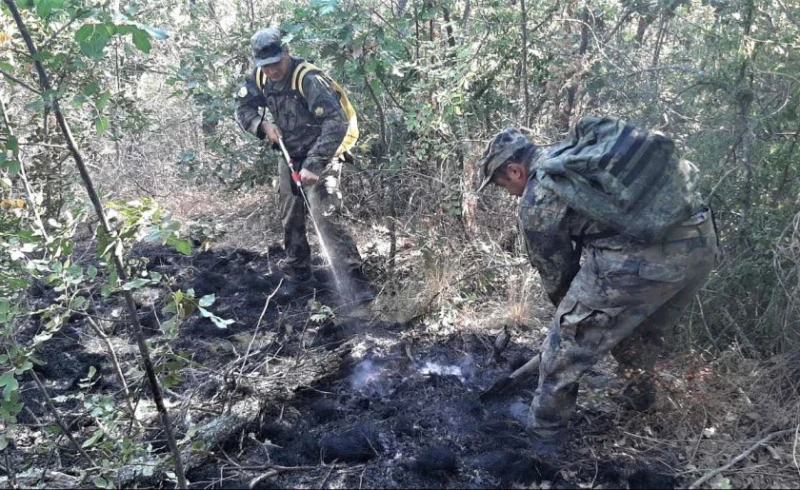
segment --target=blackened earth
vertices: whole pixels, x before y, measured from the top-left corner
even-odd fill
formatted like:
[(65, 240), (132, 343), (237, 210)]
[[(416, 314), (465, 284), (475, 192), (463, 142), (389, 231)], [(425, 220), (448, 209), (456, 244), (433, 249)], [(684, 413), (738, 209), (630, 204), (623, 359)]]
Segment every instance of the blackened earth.
[[(288, 401), (270, 405), (249, 428), (216, 449), (208, 463), (187, 473), (193, 488), (240, 488), (254, 482), (254, 488), (486, 488), (547, 485), (551, 488), (673, 488), (680, 483), (669, 467), (679, 467), (675, 454), (663, 453), (642, 455), (615, 444), (622, 424), (637, 414), (604, 412), (582, 407), (576, 415), (563, 454), (537, 455), (525, 430), (525, 419), (536, 380), (505, 396), (481, 403), (477, 396), (497, 379), (532, 355), (532, 342), (525, 341), (525, 332), (519, 331), (499, 363), (493, 359), (490, 337), (472, 333), (440, 333), (430, 330), (424, 320), (409, 324), (383, 319), (368, 307), (344, 310), (324, 265), (318, 259), (313, 279), (304, 295), (283, 295), (279, 289), (283, 251), (276, 246), (261, 254), (249, 250), (214, 249), (185, 256), (165, 247), (148, 245), (135, 249), (132, 256), (142, 259), (143, 269), (169, 277), (169, 287), (136, 294), (140, 320), (147, 336), (156, 346), (163, 341), (162, 325), (172, 316), (162, 311), (173, 291), (193, 289), (196, 297), (213, 294), (215, 301), (208, 309), (221, 318), (235, 320), (224, 329), (195, 312), (182, 323), (169, 355), (156, 360), (161, 363), (178, 360), (179, 380), (167, 393), (167, 398), (178, 407), (183, 399), (195, 424), (211, 420), (231, 398), (248, 394), (228, 391), (245, 352), (253, 354), (247, 366), (273, 362), (288, 364), (297, 357), (349, 344), (349, 353), (342, 368), (323, 377), (310, 386), (300, 386)], [(87, 389), (91, 394), (118, 394), (120, 386), (103, 350), (89, 345), (93, 334), (82, 317), (76, 317), (40, 350), (39, 356), (46, 364), (36, 368), (53, 397), (78, 393), (91, 367), (97, 372)], [(117, 319), (108, 329), (110, 338), (122, 346), (118, 353), (124, 369), (138, 366), (138, 356), (119, 299), (104, 302), (97, 293), (96, 317)], [(32, 381), (23, 382), (23, 398), (30, 408), (20, 416), (20, 423), (34, 425), (51, 419)], [(17, 461), (48, 456), (35, 456), (36, 434), (32, 429), (12, 447)], [(92, 423), (68, 416), (80, 441), (92, 434)], [(63, 452), (63, 466), (86, 464), (67, 447)], [(322, 304), (334, 310), (334, 317), (309, 321)], [(57, 407), (72, 414), (79, 403), (63, 399)], [(144, 398), (150, 395), (141, 378), (133, 389)], [(153, 430), (153, 447), (164, 449), (163, 436)], [(23, 335), (31, 336), (42, 327), (33, 323)], [(184, 435), (189, 423), (178, 422), (179, 437)], [(280, 468), (271, 477), (253, 480), (274, 468)], [(48, 291), (39, 291), (40, 302), (47, 302)]]

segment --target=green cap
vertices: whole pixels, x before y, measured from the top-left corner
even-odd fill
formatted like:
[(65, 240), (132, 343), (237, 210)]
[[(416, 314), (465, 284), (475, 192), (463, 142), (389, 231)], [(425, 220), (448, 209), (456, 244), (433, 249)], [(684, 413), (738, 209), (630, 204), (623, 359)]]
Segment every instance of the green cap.
[(491, 182), (496, 170), (510, 159), (518, 150), (532, 145), (531, 141), (517, 129), (508, 127), (504, 129), (493, 138), (487, 146), (479, 163), (483, 173), (483, 180), (477, 191), (480, 192)]
[(258, 31), (251, 38), (251, 44), (254, 62), (255, 67), (259, 67), (280, 61), (284, 53), (282, 38), (280, 32), (277, 28), (266, 28)]

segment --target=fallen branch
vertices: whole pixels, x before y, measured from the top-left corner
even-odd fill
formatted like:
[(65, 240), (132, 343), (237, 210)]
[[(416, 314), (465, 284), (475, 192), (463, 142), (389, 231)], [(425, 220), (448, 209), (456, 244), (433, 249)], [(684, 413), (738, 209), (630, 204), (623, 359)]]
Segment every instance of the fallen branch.
[(248, 484), (248, 488), (253, 489), (257, 485), (267, 479), (276, 476), (281, 473), (291, 471), (307, 471), (317, 469), (317, 467), (309, 466), (298, 466), (294, 467), (278, 466), (273, 466), (266, 472), (261, 475), (250, 480)]
[[(285, 372), (268, 377), (258, 373), (252, 378), (244, 377), (238, 391), (248, 393), (245, 397), (233, 403), (227, 411), (215, 419), (199, 428), (193, 436), (181, 442), (181, 458), (187, 471), (203, 464), (214, 455), (213, 450), (241, 432), (254, 422), (266, 407), (282, 403), (292, 398), (299, 387), (313, 385), (321, 379), (339, 370), (343, 358), (349, 351), (349, 346), (345, 344), (337, 349), (309, 357), (304, 363), (290, 368)], [(139, 479), (148, 478), (160, 478), (171, 466), (170, 457), (165, 457), (153, 461), (121, 468), (117, 475), (116, 484), (117, 488), (128, 488)]]
[[(22, 474), (15, 475), (15, 481), (6, 476), (0, 477), (0, 489), (27, 488), (36, 488), (42, 475), (38, 469), (32, 469)], [(81, 478), (69, 475), (61, 472), (50, 470), (45, 470), (46, 478), (44, 482), (46, 488), (57, 489), (65, 489), (80, 488)]]
[(793, 429), (789, 429), (785, 430), (777, 431), (769, 434), (756, 442), (743, 452), (731, 460), (730, 462), (723, 466), (706, 474), (697, 480), (688, 487), (690, 490), (698, 488), (706, 482), (717, 475), (731, 468), (747, 457), (759, 447), (774, 438), (789, 434), (795, 431)]

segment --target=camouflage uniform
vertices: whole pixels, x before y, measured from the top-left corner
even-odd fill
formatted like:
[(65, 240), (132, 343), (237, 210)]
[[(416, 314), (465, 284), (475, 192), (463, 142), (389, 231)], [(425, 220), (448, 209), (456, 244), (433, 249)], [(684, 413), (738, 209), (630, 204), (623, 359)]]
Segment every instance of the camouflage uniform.
[(539, 271), (544, 289), (557, 310), (543, 348), (538, 389), (533, 400), (529, 428), (534, 432), (548, 437), (565, 428), (574, 410), (580, 376), (609, 351), (619, 363), (619, 373), (628, 384), (625, 394), (633, 408), (647, 408), (654, 400), (653, 370), (661, 346), (660, 335), (664, 328), (673, 325), (704, 283), (713, 265), (717, 247), (716, 236), (709, 210), (701, 209), (657, 243), (642, 243), (600, 227), (597, 223), (575, 212), (555, 193), (537, 184), (532, 162), (519, 213), (519, 227), (524, 236), (531, 263)]
[[(313, 216), (325, 237), (337, 270), (349, 275), (357, 275), (362, 262), (355, 243), (340, 220), (341, 194), (337, 187), (342, 162), (334, 156), (347, 131), (348, 124), (336, 94), (322, 76), (312, 72), (304, 78), (303, 87), (306, 98), (290, 90), (291, 73), (304, 60), (292, 57), (288, 75), (278, 84), (269, 81), (262, 90), (258, 89), (255, 81), (256, 71), (246, 80), (237, 93), (238, 105), (236, 113), (238, 121), (242, 128), (261, 139), (266, 137), (261, 128), (261, 108), (268, 108), (266, 119), (276, 124), (281, 131), (284, 143), (298, 172), (304, 168), (320, 176), (319, 183), (304, 189), (312, 207)], [(292, 179), (288, 166), (282, 163), (279, 167), (279, 193), (288, 269), (291, 277), (305, 279), (310, 274), (310, 250), (306, 230), (306, 204)]]

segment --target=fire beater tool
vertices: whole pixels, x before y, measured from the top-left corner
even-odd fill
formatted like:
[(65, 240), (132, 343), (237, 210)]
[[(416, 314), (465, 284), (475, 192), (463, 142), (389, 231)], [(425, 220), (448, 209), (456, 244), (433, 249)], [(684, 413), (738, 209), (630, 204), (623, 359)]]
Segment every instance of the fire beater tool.
[(521, 384), (521, 382), (529, 376), (538, 371), (541, 360), (541, 354), (537, 353), (534, 357), (525, 364), (511, 373), (500, 377), (491, 387), (480, 394), (479, 398), (483, 403), (495, 397), (514, 389)]

